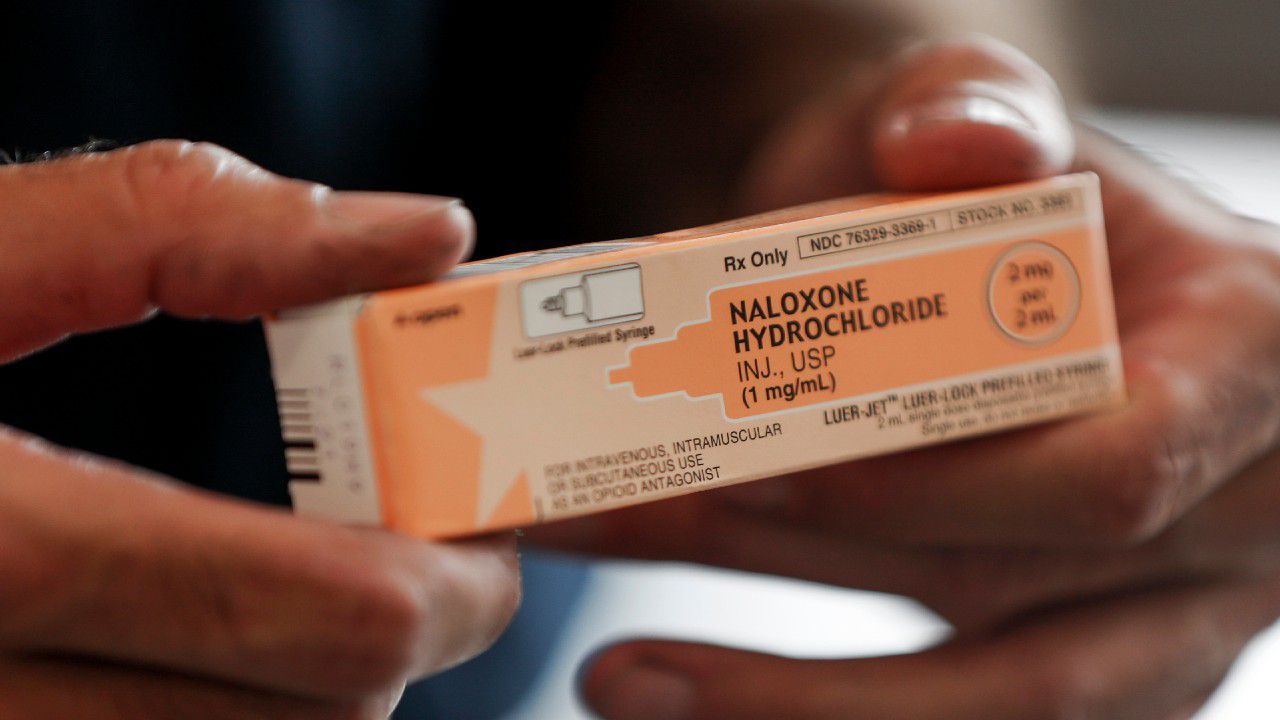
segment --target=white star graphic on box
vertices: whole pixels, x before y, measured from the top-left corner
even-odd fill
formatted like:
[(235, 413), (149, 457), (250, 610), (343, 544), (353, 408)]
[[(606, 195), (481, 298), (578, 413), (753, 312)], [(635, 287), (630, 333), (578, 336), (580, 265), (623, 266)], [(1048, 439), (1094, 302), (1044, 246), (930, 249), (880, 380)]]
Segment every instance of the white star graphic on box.
[[(485, 523), (514, 484), (518, 476), (526, 470), (522, 458), (527, 454), (522, 450), (538, 440), (545, 418), (516, 418), (514, 422), (502, 412), (496, 412), (487, 377), (423, 390), (422, 397), (432, 405), (449, 414), (458, 422), (477, 434), (483, 444), (477, 503), (476, 523)], [(557, 398), (553, 396), (542, 397), (538, 384), (531, 382), (518, 407), (547, 407), (556, 405)], [(515, 409), (517, 404), (506, 404), (508, 411)]]

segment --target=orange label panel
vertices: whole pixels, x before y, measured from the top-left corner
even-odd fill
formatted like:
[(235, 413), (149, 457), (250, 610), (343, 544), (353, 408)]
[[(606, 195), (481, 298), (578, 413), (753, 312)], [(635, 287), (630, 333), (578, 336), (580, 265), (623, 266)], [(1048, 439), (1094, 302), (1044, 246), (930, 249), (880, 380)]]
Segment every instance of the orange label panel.
[[(719, 395), (727, 418), (740, 419), (857, 396), (885, 388), (904, 386), (1099, 346), (1109, 330), (1094, 312), (1080, 313), (1081, 285), (1092, 285), (1091, 267), (1080, 275), (1066, 256), (1088, 254), (1089, 232), (1072, 230), (1020, 242), (974, 246), (715, 289), (708, 296), (709, 319), (680, 327), (675, 337), (631, 348), (626, 365), (609, 370), (610, 383), (630, 385), (638, 399), (681, 393), (693, 398)], [(1033, 341), (1050, 337), (1060, 339), (1050, 347)], [(991, 277), (989, 290), (980, 283)]]

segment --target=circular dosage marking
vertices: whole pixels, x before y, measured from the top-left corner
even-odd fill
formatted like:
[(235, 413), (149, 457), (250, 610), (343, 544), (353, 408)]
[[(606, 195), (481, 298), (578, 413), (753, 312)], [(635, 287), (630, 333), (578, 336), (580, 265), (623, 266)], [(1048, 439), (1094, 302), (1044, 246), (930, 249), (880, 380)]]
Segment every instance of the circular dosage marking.
[(1080, 300), (1080, 286), (1078, 274), (1067, 256), (1056, 248), (1041, 242), (1029, 242), (1013, 246), (997, 260), (991, 271), (988, 292), (989, 308), (996, 325), (1010, 337), (1021, 342), (1039, 344), (1056, 339), (1067, 331), (1078, 315)]

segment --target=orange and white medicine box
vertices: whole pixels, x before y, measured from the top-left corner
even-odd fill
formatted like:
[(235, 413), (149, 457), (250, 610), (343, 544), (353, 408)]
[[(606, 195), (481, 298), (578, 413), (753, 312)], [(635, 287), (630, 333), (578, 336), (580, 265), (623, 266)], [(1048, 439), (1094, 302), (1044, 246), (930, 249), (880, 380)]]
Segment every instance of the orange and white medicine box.
[(693, 230), (633, 240), (576, 246), (465, 264), (434, 284), (367, 294), (285, 313), (266, 323), (296, 511), (300, 513), (381, 526), (423, 537), (454, 536), (568, 517), (1032, 423), (1121, 403), (1124, 393), (1097, 177), (1081, 173), (1025, 184), (935, 196), (872, 196), (819, 203)]

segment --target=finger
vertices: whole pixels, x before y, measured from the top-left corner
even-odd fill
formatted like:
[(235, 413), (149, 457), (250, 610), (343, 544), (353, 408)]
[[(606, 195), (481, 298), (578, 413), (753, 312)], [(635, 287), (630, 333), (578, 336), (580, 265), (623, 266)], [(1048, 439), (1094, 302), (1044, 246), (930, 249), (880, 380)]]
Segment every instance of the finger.
[(1187, 558), (1185, 553), (1154, 545), (1122, 553), (1094, 553), (951, 548), (889, 543), (855, 537), (850, 533), (803, 526), (721, 502), (713, 492), (532, 528), (525, 534), (535, 543), (564, 551), (659, 560), (676, 560), (801, 579), (825, 584), (909, 596), (941, 615), (964, 637), (990, 631), (1011, 616), (1042, 606), (1081, 600), (1200, 573), (1214, 577), (1221, 572), (1220, 556)]
[(696, 720), (704, 718), (838, 718), (984, 720), (1056, 717), (1105, 717), (1120, 720), (1164, 720), (1221, 677), (1249, 638), (1274, 619), (1280, 597), (1275, 587), (1224, 586), (1157, 592), (1051, 614), (988, 640), (949, 644), (921, 654), (869, 660), (839, 661), (805, 661), (691, 644), (655, 641), (627, 643), (604, 651), (583, 674), (582, 691), (587, 702), (607, 719)]
[[(995, 436), (825, 468), (786, 480), (756, 482), (716, 492), (801, 527), (875, 539), (953, 546), (1065, 548), (1135, 546), (1157, 535), (1280, 439), (1280, 323), (1280, 255), (1276, 229), (1231, 218), (1137, 158), (1093, 134), (1086, 134), (1080, 168), (1096, 170), (1102, 177), (1129, 403), (1117, 410)], [(796, 174), (779, 173), (782, 188), (823, 173), (806, 174), (823, 155), (795, 154)]]
[(1177, 566), (1184, 574), (1234, 573), (1241, 576), (1264, 577), (1280, 575), (1280, 524), (1275, 523), (1280, 514), (1280, 494), (1277, 490), (1277, 482), (1280, 478), (1280, 448), (1253, 464), (1206, 500), (1204, 504), (1159, 539), (1152, 549), (1176, 558)]
[(518, 572), (511, 538), (495, 538), (447, 545), (423, 542), (371, 529), (348, 528), (294, 518), (287, 513), (179, 489), (124, 469), (58, 453), (12, 437), (0, 440), (0, 579), (0, 647), (111, 657), (297, 693), (321, 696), (347, 696), (391, 687), (413, 677), (444, 669), (478, 653), (494, 640), (518, 605)]
[(1194, 720), (1195, 716), (1202, 710), (1212, 697), (1219, 683), (1215, 683), (1214, 688), (1202, 693), (1185, 703), (1166, 718), (1163, 720)]
[(399, 693), (387, 692), (361, 700), (338, 702), (299, 698), (187, 676), (135, 668), (47, 658), (0, 658), (0, 717), (33, 720), (227, 720), (386, 720), (395, 704)]
[(1102, 174), (1116, 282), (1116, 300), (1130, 400), (1124, 409), (1022, 431), (817, 471), (788, 484), (744, 486), (739, 493), (775, 503), (774, 512), (793, 512), (798, 520), (818, 520), (821, 526), (924, 542), (1056, 545), (1130, 545), (1154, 536), (1278, 441), (1280, 426), (1280, 334), (1280, 260), (1275, 229), (1231, 218), (1105, 139), (1093, 136), (1086, 143), (1088, 166)]
[(1021, 52), (993, 39), (976, 36), (949, 42), (920, 44), (874, 66), (860, 68), (850, 83), (806, 108), (766, 143), (748, 173), (745, 205), (752, 211), (877, 190), (932, 191), (1027, 180), (1064, 172), (1073, 155), (1073, 136), (1060, 93), (1048, 75)]
[(1280, 530), (1274, 520), (1280, 513), (1280, 494), (1274, 491), (1280, 473), (1280, 451), (1275, 451), (1247, 468), (1159, 538), (1121, 552), (1096, 552), (942, 547), (860, 538), (856, 532), (779, 519), (772, 514), (724, 500), (733, 493), (709, 492), (531, 528), (525, 533), (533, 542), (566, 551), (665, 560), (679, 560), (909, 596), (942, 615), (964, 636), (988, 632), (1012, 616), (1043, 608), (1116, 594), (1133, 588), (1192, 581), (1212, 581), (1223, 577), (1264, 578), (1280, 575)]
[(133, 322), (157, 308), (180, 315), (237, 318), (359, 291), (426, 281), (440, 275), (468, 251), (473, 227), (469, 213), (457, 200), (408, 194), (335, 192), (323, 186), (276, 176), (217, 146), (161, 140), (102, 154), (81, 155), (47, 162), (0, 167), (0, 256), (0, 360), (25, 352), (70, 333)]
[(912, 49), (892, 68), (871, 123), (872, 159), (878, 181), (887, 188), (909, 190), (943, 190), (1029, 180), (1065, 172), (1074, 154), (1073, 134), (1062, 98), (1050, 76), (1024, 53), (991, 38), (974, 38)]

